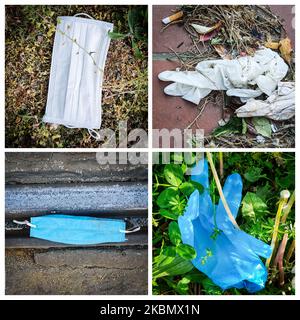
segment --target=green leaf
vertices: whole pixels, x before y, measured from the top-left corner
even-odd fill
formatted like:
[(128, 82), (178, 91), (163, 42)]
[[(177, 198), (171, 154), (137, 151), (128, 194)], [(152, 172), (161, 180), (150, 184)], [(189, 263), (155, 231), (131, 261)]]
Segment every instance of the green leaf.
[(203, 185), (195, 181), (190, 181), (190, 182), (195, 188), (196, 189), (201, 193), (204, 191), (204, 187), (202, 186)]
[(168, 188), (164, 190), (163, 190), (158, 197), (157, 202), (158, 206), (161, 208), (167, 208), (171, 207), (170, 201), (177, 196), (177, 191), (173, 189), (169, 188)]
[(209, 295), (222, 295), (222, 289), (213, 283), (209, 278), (205, 278), (202, 282), (202, 284), (206, 294)]
[(191, 271), (191, 272), (185, 275), (185, 277), (189, 279), (192, 283), (196, 283), (201, 284), (202, 282), (206, 277), (203, 273), (199, 272), (196, 268), (195, 271)]
[(244, 176), (248, 181), (253, 183), (254, 182), (258, 181), (261, 178), (265, 178), (267, 177), (266, 174), (261, 174), (262, 172), (262, 168), (255, 167), (251, 167), (244, 175)]
[(255, 194), (251, 192), (247, 192), (247, 193), (242, 202), (242, 213), (243, 217), (247, 217), (251, 219), (251, 220), (255, 220), (259, 217), (261, 217), (266, 214), (269, 213), (267, 205)]
[(257, 189), (256, 194), (259, 198), (265, 202), (266, 202), (268, 198), (272, 196), (273, 192), (272, 193), (272, 188), (269, 183), (270, 182), (265, 182), (267, 183), (263, 186), (259, 186)]
[(139, 48), (137, 43), (132, 39), (132, 47), (134, 55), (136, 59), (142, 59), (143, 57), (143, 55)]
[(109, 32), (108, 35), (112, 40), (120, 40), (125, 38), (129, 35), (126, 34), (123, 34), (115, 32)]
[(223, 126), (218, 127), (213, 131), (212, 135), (218, 137), (216, 136), (220, 136), (231, 133), (241, 133), (242, 131), (242, 122), (241, 118), (234, 117), (230, 119), (228, 123), (227, 123)]
[(252, 122), (258, 134), (262, 135), (262, 136), (270, 138), (272, 134), (272, 130), (270, 122), (267, 118), (261, 117), (254, 117), (252, 120)]
[(156, 233), (153, 237), (152, 242), (153, 247), (155, 245), (162, 240), (163, 237), (162, 234), (160, 234)]
[(191, 246), (187, 244), (180, 244), (176, 247), (176, 251), (178, 254), (180, 256), (186, 260), (194, 260), (192, 259), (196, 258), (197, 254), (194, 248)]
[(164, 247), (161, 254), (165, 256), (171, 257), (175, 257), (176, 255), (176, 247), (172, 246), (167, 246), (165, 247)]
[(160, 263), (153, 266), (153, 277), (154, 279), (167, 276), (172, 276), (181, 275), (186, 273), (190, 271), (194, 268), (193, 264), (189, 261), (184, 259), (179, 256), (175, 256), (177, 257), (163, 257), (163, 259), (161, 259)]
[(179, 219), (178, 218), (178, 215), (175, 213), (173, 213), (165, 209), (160, 209), (159, 211), (160, 215), (168, 219), (175, 220)]
[(180, 191), (185, 195), (188, 196), (193, 193), (194, 189), (195, 191), (195, 186), (190, 182), (186, 182), (182, 183), (179, 187)]
[(188, 277), (183, 277), (177, 284), (175, 288), (176, 292), (182, 295), (187, 295), (189, 293), (189, 289), (190, 279), (186, 278)]
[(173, 221), (169, 224), (168, 229), (169, 237), (171, 242), (176, 246), (178, 246), (181, 242), (181, 235), (179, 227), (177, 222)]
[(131, 8), (130, 8), (128, 12), (128, 24), (131, 34), (134, 34), (134, 28), (137, 18), (137, 11), (133, 8), (135, 7)]
[(167, 164), (164, 169), (164, 176), (168, 183), (174, 186), (179, 187), (182, 182), (183, 178), (183, 173), (180, 165), (172, 164)]
[(145, 34), (147, 30), (147, 9), (141, 7), (135, 6), (134, 6), (129, 9), (128, 14), (128, 24), (130, 32), (135, 38), (139, 40), (143, 39)]

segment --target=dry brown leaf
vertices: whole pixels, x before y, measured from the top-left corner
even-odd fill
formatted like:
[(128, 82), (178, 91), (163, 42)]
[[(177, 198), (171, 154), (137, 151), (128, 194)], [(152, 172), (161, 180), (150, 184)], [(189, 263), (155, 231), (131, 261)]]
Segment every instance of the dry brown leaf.
[(287, 36), (286, 38), (282, 40), (279, 42), (280, 46), (279, 49), (282, 57), (286, 62), (290, 63), (291, 61), (291, 56), (292, 50), (291, 41)]
[(275, 50), (279, 50), (278, 49), (280, 45), (278, 42), (273, 42), (270, 40), (266, 42), (265, 42), (264, 46), (271, 49)]
[(209, 27), (208, 27), (196, 24), (190, 24), (199, 34), (203, 34), (203, 35), (211, 33), (213, 31), (218, 29), (222, 26), (222, 22), (220, 20), (219, 22), (214, 25), (215, 26)]
[(231, 56), (223, 45), (217, 44), (218, 45), (213, 45), (214, 48), (221, 58), (227, 60), (231, 60), (232, 58), (232, 56)]

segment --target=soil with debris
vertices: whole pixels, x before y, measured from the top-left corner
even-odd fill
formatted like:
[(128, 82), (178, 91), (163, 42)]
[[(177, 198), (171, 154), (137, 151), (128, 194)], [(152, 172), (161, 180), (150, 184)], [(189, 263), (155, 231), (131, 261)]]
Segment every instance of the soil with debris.
[(136, 295), (147, 294), (147, 250), (143, 249), (114, 250), (106, 249), (99, 250), (95, 249), (49, 250), (50, 251), (34, 250), (11, 250), (7, 249), (5, 262), (6, 270), (6, 294), (15, 295), (66, 295), (70, 294), (75, 295), (114, 295), (118, 294), (127, 295), (131, 294)]

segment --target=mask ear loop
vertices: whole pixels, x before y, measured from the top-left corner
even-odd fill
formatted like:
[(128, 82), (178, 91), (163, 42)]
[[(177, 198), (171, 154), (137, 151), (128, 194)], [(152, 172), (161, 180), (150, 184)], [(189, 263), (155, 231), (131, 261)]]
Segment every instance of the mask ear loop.
[[(99, 141), (101, 138), (100, 134), (95, 130), (93, 129), (88, 129), (89, 135), (96, 140)], [(64, 126), (71, 129), (75, 128), (74, 126), (66, 125)]]
[(127, 234), (129, 233), (133, 233), (138, 231), (142, 228), (138, 227), (134, 227), (132, 228), (131, 228), (127, 230), (119, 230), (119, 232)]
[(101, 138), (100, 133), (93, 129), (88, 129), (88, 131), (91, 137), (97, 140), (98, 142)]
[(36, 228), (37, 226), (31, 223), (27, 220), (22, 221), (14, 220), (13, 221), (14, 223), (20, 225), (26, 225), (33, 228)]
[(74, 17), (81, 16), (85, 16), (93, 20), (95, 20), (95, 19), (86, 13), (78, 13), (74, 15)]

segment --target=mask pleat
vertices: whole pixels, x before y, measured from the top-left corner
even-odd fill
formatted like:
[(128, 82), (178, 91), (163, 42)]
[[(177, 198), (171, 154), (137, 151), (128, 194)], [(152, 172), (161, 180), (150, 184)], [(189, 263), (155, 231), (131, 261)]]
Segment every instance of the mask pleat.
[(47, 215), (49, 216), (35, 217), (31, 218), (31, 223), (37, 227), (30, 229), (30, 236), (33, 237), (66, 244), (95, 244), (100, 243), (121, 242), (125, 241), (125, 235), (119, 230), (125, 230), (126, 223), (122, 220), (116, 219), (109, 219), (86, 217), (62, 215)]
[(57, 27), (55, 38), (47, 103), (46, 113), (42, 121), (53, 123), (62, 124), (66, 126), (77, 128), (100, 129), (101, 121), (101, 88), (103, 77), (103, 71), (110, 40), (107, 32), (113, 30), (113, 25), (109, 23), (84, 18), (70, 17), (59, 17), (60, 21)]

